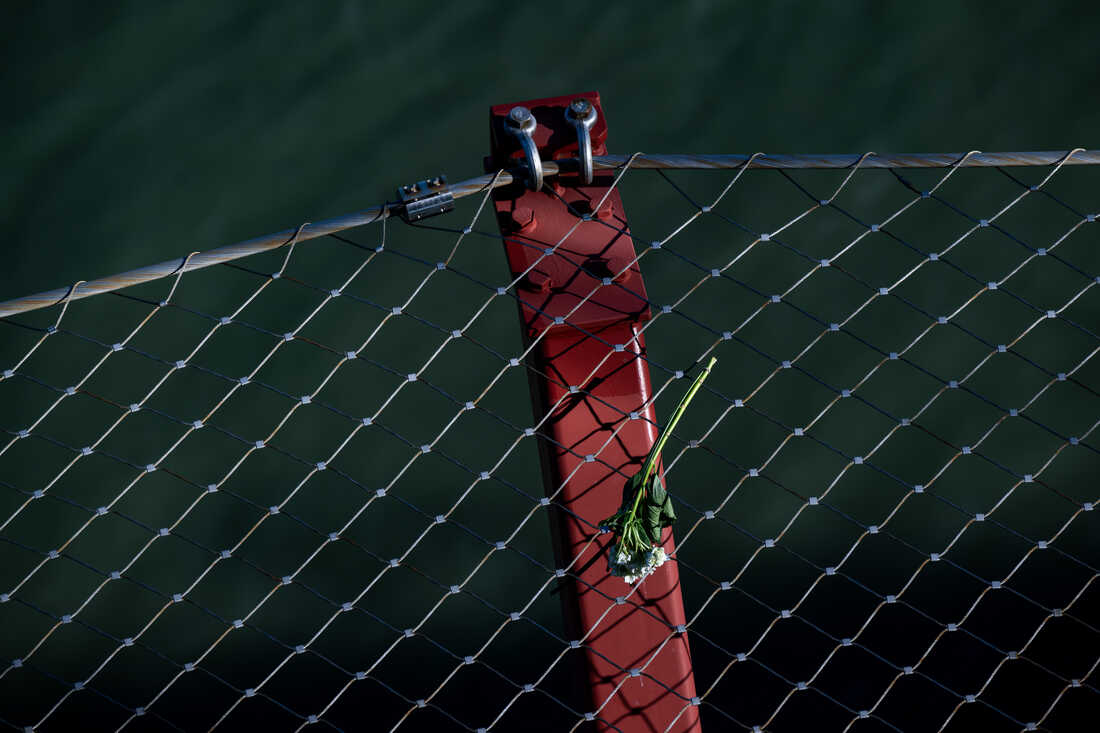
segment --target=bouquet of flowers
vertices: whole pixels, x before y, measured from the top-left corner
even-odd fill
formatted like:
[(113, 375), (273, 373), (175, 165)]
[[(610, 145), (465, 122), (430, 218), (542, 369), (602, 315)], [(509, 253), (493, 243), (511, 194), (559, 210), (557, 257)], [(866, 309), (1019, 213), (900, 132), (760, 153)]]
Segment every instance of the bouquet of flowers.
[(615, 514), (600, 524), (615, 533), (615, 538), (608, 551), (609, 572), (631, 584), (645, 578), (668, 559), (665, 551), (660, 545), (662, 530), (674, 523), (676, 517), (670, 498), (656, 469), (657, 461), (670, 434), (717, 360), (712, 357), (681, 400), (664, 432), (658, 438), (647, 457), (642, 469), (628, 480), (624, 486), (621, 506)]

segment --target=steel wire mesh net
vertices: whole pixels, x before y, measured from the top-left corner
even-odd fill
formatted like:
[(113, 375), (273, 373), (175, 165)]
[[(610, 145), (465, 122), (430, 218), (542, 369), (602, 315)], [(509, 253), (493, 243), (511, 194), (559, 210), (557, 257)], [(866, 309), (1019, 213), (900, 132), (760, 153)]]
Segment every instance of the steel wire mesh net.
[[(575, 569), (555, 563), (546, 515), (558, 492), (544, 493), (536, 443), (550, 439), (532, 416), (515, 300), (525, 296), (508, 273), (487, 192), (420, 226), (388, 222), (2, 321), (0, 427), (0, 721), (14, 728), (197, 729), (249, 727), (428, 730), (570, 730), (607, 720), (587, 701), (571, 662), (588, 637), (569, 639), (562, 625), (557, 584)], [(720, 362), (665, 449), (666, 477), (678, 514), (676, 550), (698, 697), (680, 701), (710, 729), (1068, 729), (1096, 707), (1099, 652), (1096, 523), (1098, 318), (1097, 171), (1093, 166), (979, 169), (792, 171), (634, 171), (617, 172), (653, 314), (644, 324), (658, 417), (666, 417), (699, 363), (714, 355)], [(567, 257), (568, 240), (548, 243), (544, 257)]]

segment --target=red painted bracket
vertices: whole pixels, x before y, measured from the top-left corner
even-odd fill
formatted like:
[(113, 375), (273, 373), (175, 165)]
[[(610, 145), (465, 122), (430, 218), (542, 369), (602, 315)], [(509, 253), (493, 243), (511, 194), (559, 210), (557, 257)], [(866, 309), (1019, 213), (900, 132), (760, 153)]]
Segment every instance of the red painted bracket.
[[(494, 190), (493, 198), (513, 278), (526, 273), (517, 288), (524, 345), (539, 341), (528, 357), (530, 382), (536, 419), (544, 418), (540, 447), (547, 495), (560, 491), (552, 520), (557, 564), (572, 571), (561, 591), (567, 634), (582, 641), (590, 712), (596, 712), (599, 730), (642, 731), (699, 731), (698, 708), (690, 703), (696, 694), (686, 634), (675, 629), (686, 622), (676, 562), (669, 562), (644, 581), (639, 590), (623, 602), (631, 587), (608, 573), (606, 557), (612, 535), (599, 535), (598, 523), (618, 510), (624, 480), (639, 469), (657, 436), (645, 346), (639, 326), (650, 317), (645, 288), (618, 189), (610, 191), (614, 172), (598, 170), (591, 185), (582, 185), (578, 172), (549, 177), (542, 191), (531, 192), (522, 181)], [(563, 114), (570, 101), (583, 96), (595, 106), (599, 117), (591, 132), (594, 155), (606, 154), (607, 126), (598, 93), (589, 93), (493, 106), (490, 112), (492, 153), (486, 160), (487, 171), (518, 166), (524, 157), (517, 140), (505, 132), (503, 119), (517, 103), (531, 110), (539, 124), (533, 136), (543, 160), (577, 157), (576, 133)], [(675, 547), (671, 530), (666, 530), (663, 545), (670, 554)]]

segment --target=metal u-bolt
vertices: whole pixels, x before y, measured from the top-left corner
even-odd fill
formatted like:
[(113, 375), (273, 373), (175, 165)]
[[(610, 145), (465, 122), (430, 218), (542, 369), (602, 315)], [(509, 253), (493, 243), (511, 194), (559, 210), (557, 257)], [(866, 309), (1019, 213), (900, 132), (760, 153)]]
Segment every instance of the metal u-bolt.
[(576, 128), (578, 139), (578, 156), (580, 161), (581, 175), (584, 184), (588, 185), (592, 183), (593, 177), (593, 158), (590, 131), (595, 124), (597, 117), (596, 109), (587, 99), (579, 98), (572, 102), (565, 110), (565, 119)]
[(528, 186), (534, 191), (541, 190), (543, 183), (543, 170), (539, 153), (533, 139), (533, 133), (537, 127), (537, 123), (532, 113), (526, 107), (516, 106), (509, 111), (505, 126), (508, 132), (518, 138), (525, 155), (529, 172)]

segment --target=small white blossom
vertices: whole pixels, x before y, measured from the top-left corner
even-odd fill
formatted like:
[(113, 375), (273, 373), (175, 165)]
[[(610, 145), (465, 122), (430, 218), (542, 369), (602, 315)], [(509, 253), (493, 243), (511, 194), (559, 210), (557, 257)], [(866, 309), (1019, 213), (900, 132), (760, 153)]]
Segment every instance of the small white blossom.
[(651, 574), (668, 560), (667, 554), (662, 547), (652, 547), (647, 550), (640, 550), (631, 556), (623, 551), (620, 546), (613, 546), (608, 553), (609, 570), (614, 577), (622, 577), (627, 584), (633, 584), (643, 579)]

